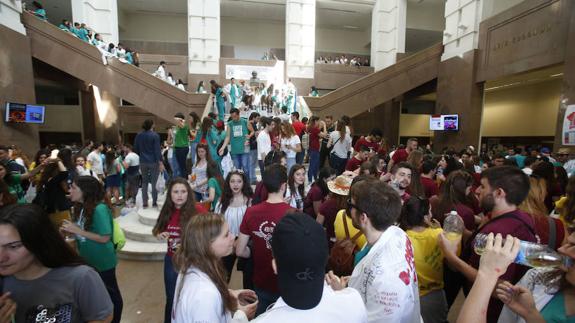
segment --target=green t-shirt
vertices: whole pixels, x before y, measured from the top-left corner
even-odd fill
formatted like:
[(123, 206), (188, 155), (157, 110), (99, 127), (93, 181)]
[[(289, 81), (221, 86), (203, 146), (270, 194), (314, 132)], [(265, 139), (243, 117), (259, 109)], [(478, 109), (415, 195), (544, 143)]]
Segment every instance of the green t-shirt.
[(184, 147), (188, 147), (189, 143), (189, 127), (187, 124), (183, 126), (185, 127), (179, 128), (181, 127), (176, 127), (176, 129), (174, 137), (174, 147), (178, 147), (179, 148)]
[(25, 195), (25, 193), (21, 185), (21, 174), (13, 174), (9, 175), (9, 180), (5, 183), (8, 185), (9, 193), (13, 195), (18, 200), (18, 204), (26, 204)]
[(545, 305), (541, 311), (541, 315), (545, 320), (545, 322), (556, 322), (575, 323), (575, 316), (566, 317), (565, 301), (563, 292), (559, 292), (554, 295), (552, 299)]
[(244, 154), (246, 148), (245, 144), (246, 140), (246, 136), (249, 133), (246, 119), (241, 119), (237, 121), (232, 120), (228, 122), (228, 125), (230, 133), (231, 153), (233, 155)]
[(76, 239), (80, 256), (83, 257), (88, 264), (96, 268), (97, 271), (102, 272), (116, 267), (117, 263), (117, 258), (112, 239), (113, 228), (112, 223), (112, 212), (105, 204), (101, 203), (96, 206), (93, 215), (92, 223), (90, 228), (84, 228), (85, 221), (82, 215), (78, 221), (79, 226), (90, 232), (103, 236), (110, 236), (109, 242), (101, 243), (79, 236), (76, 237)]
[(215, 195), (214, 199), (211, 203), (210, 211), (212, 211), (214, 210), (216, 205), (219, 200), (222, 193), (221, 187), (220, 186), (218, 182), (215, 178), (210, 178), (208, 181), (208, 189), (210, 188), (214, 188), (215, 192)]

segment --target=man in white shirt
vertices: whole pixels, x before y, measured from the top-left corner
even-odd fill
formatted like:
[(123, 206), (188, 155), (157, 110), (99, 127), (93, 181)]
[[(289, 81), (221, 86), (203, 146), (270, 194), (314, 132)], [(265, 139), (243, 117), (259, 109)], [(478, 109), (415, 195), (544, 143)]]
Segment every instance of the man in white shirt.
[(262, 128), (258, 135), (256, 139), (257, 147), (258, 164), (260, 169), (260, 173), (263, 174), (264, 170), (264, 162), (265, 158), (272, 148), (271, 143), (271, 138), (269, 134), (272, 129), (273, 131), (273, 125), (270, 118), (266, 117), (262, 117), (260, 120), (260, 124)]
[(94, 174), (96, 174), (100, 180), (103, 180), (104, 176), (103, 165), (103, 163), (101, 155), (103, 150), (104, 150), (104, 145), (102, 144), (97, 145), (99, 146), (94, 147), (94, 149), (89, 153), (87, 157), (87, 161), (90, 165), (90, 168)]
[(255, 322), (281, 322), (348, 323), (362, 323), (367, 322), (367, 313), (361, 297), (357, 291), (351, 288), (334, 291), (324, 280), (324, 269), (327, 265), (328, 253), (328, 246), (323, 227), (304, 213), (291, 213), (286, 215), (276, 224), (271, 241), (273, 256), (272, 266), (278, 277), (278, 283), (281, 297), (276, 301), (274, 305), (256, 319)]
[(161, 61), (157, 69), (153, 74), (155, 76), (165, 81), (166, 79), (165, 62), (166, 61)]
[(329, 272), (326, 279), (335, 291), (347, 285), (359, 291), (368, 311), (368, 322), (421, 323), (418, 286), (411, 243), (405, 232), (398, 227), (393, 225), (399, 218), (402, 206), (400, 196), (390, 186), (376, 179), (370, 179), (359, 182), (352, 186), (348, 207), (354, 227), (359, 228), (367, 238), (367, 248), (371, 248), (355, 267), (351, 276), (340, 278)]
[(127, 182), (126, 195), (126, 199), (129, 206), (134, 205), (137, 194), (139, 188), (140, 162), (139, 163), (140, 158), (137, 154), (133, 152), (133, 147), (129, 144), (124, 144), (124, 151), (126, 155), (123, 161), (123, 164), (126, 171)]

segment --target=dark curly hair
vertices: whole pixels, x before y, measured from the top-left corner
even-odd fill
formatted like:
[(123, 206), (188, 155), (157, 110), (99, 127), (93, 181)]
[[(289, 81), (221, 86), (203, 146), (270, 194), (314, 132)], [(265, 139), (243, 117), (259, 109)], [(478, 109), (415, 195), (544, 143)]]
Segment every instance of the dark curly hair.
[(236, 175), (241, 177), (243, 184), (241, 191), (242, 195), (248, 198), (248, 202), (252, 198), (253, 194), (253, 191), (248, 179), (247, 178), (245, 173), (236, 170), (230, 172), (226, 177), (222, 195), (220, 199), (221, 208), (220, 213), (224, 214), (229, 206), (231, 201), (233, 198), (233, 193), (230, 186), (230, 183), (232, 176)]

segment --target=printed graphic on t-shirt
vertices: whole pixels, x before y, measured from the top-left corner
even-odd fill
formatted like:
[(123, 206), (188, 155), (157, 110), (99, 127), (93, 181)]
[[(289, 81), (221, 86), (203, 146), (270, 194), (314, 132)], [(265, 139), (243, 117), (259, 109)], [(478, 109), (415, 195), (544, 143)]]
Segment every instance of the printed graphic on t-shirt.
[(26, 313), (25, 323), (68, 323), (72, 322), (72, 305), (70, 302), (69, 304), (57, 305), (53, 308), (48, 308), (43, 305), (38, 305), (34, 307), (29, 308)]
[(239, 137), (243, 136), (243, 129), (242, 125), (234, 125), (232, 129), (233, 133), (233, 137)]
[(276, 223), (269, 221), (265, 221), (260, 224), (258, 231), (253, 231), (253, 234), (258, 237), (263, 238), (266, 243), (266, 248), (270, 250), (271, 250), (271, 241), (272, 237), (275, 227)]
[(571, 129), (575, 128), (575, 112), (574, 112), (570, 114), (565, 118), (568, 119), (570, 121), (569, 128), (570, 129)]
[(405, 257), (408, 267), (406, 270), (407, 271), (403, 271), (399, 274), (399, 278), (403, 281), (405, 285), (409, 285), (411, 281), (409, 276), (413, 276), (413, 282), (417, 282), (417, 274), (416, 274), (414, 261), (413, 250), (411, 243), (411, 242), (407, 236), (406, 238), (406, 246)]
[(176, 252), (180, 245), (181, 238), (180, 237), (179, 231), (179, 227), (175, 227), (170, 225), (167, 226), (167, 231), (169, 232), (168, 245), (169, 250), (170, 250), (174, 253)]

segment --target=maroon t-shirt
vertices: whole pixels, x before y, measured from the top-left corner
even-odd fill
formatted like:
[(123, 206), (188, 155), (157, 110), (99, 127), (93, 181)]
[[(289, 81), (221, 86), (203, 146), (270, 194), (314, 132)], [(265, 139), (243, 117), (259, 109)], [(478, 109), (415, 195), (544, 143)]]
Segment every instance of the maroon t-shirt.
[[(535, 242), (534, 228), (534, 224), (531, 216), (526, 213), (519, 210), (515, 210), (492, 219), (479, 229), (477, 233), (492, 233), (496, 234), (499, 233), (504, 237), (510, 235), (524, 241), (528, 241)], [(516, 284), (523, 276), (528, 269), (528, 267), (512, 263), (504, 274), (499, 279), (508, 281), (512, 284)], [(469, 239), (462, 253), (462, 259), (474, 268), (478, 270), (480, 257), (473, 250), (473, 239)], [(487, 312), (487, 322), (497, 322), (500, 313), (504, 303), (491, 297)], [(466, 280), (466, 290), (469, 291), (473, 283)]]
[(313, 184), (308, 192), (304, 201), (304, 212), (314, 218), (317, 216), (314, 211), (313, 206), (313, 202), (321, 201), (322, 202), (324, 201), (326, 197), (319, 186), (315, 184)]
[(346, 164), (345, 170), (350, 171), (354, 171), (358, 169), (364, 161), (362, 160), (358, 160), (357, 158), (353, 157), (349, 159)]
[(334, 223), (338, 211), (339, 211), (336, 200), (332, 198), (328, 198), (320, 205), (319, 213), (325, 217), (323, 226), (326, 230), (327, 238), (335, 238)]
[(309, 150), (318, 151), (319, 151), (320, 147), (320, 139), (319, 135), (321, 131), (320, 132), (320, 128), (316, 126), (317, 127), (309, 127), (308, 131), (309, 133)]
[(405, 150), (407, 149), (399, 149), (397, 150), (396, 150), (392, 157), (392, 161), (393, 160), (395, 165), (399, 163), (407, 160), (409, 153)]
[(299, 121), (296, 121), (292, 123), (292, 127), (293, 126), (295, 131), (298, 136), (301, 136), (303, 131), (306, 127), (306, 126), (303, 122)]
[(266, 201), (248, 208), (241, 223), (240, 228), (240, 233), (250, 236), (253, 242), (253, 246), (251, 251), (254, 263), (253, 283), (258, 288), (275, 293), (279, 293), (277, 282), (277, 277), (272, 268), (272, 261), (271, 240), (274, 229), (276, 225), (291, 207), (286, 202), (272, 204)]
[[(167, 256), (172, 257), (175, 252), (180, 244), (181, 237), (180, 216), (180, 209), (176, 209), (171, 215), (165, 230), (163, 230), (169, 234), (167, 241), (168, 246), (167, 251)], [(198, 214), (207, 212), (203, 206), (199, 204), (195, 204), (195, 208)]]
[(365, 137), (362, 136), (362, 137), (358, 139), (354, 146), (354, 150), (356, 151), (360, 151), (361, 147), (364, 146), (365, 146), (372, 149), (374, 152), (378, 152), (380, 148), (380, 145), (376, 142), (372, 142), (368, 141)]
[(429, 178), (422, 176), (421, 175), (420, 180), (420, 181), (424, 189), (425, 194), (427, 198), (430, 198), (435, 195), (438, 195), (439, 190), (437, 185), (435, 181)]

